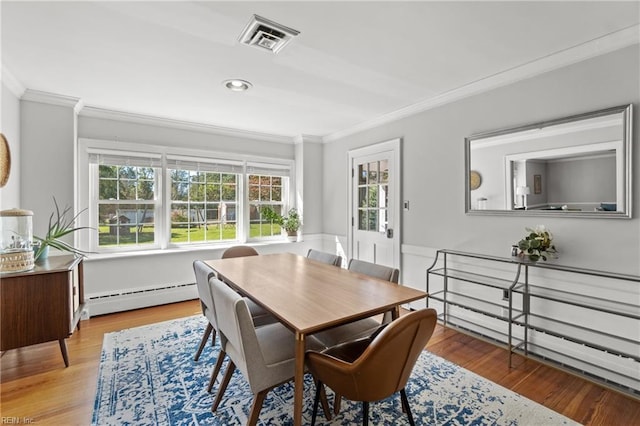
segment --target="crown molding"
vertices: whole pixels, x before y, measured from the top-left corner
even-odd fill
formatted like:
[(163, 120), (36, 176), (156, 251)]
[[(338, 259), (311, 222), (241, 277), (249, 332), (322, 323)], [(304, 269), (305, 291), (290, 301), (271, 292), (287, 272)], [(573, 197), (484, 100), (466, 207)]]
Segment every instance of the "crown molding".
[(1, 72), (2, 82), (7, 89), (14, 95), (19, 99), (23, 96), (26, 90), (25, 86), (6, 68), (4, 63), (1, 68)]
[(162, 117), (151, 116), (142, 114), (113, 110), (92, 106), (85, 106), (80, 113), (81, 116), (88, 117), (130, 122), (131, 123), (167, 127), (177, 129), (209, 133), (219, 135), (280, 143), (293, 144), (295, 139), (290, 136), (271, 134), (224, 127), (201, 123), (192, 122)]
[(294, 142), (295, 144), (308, 143), (323, 143), (323, 139), (321, 136), (302, 134), (300, 134), (294, 138)]
[(26, 90), (20, 99), (24, 101), (29, 101), (61, 106), (73, 108), (77, 113), (82, 107), (84, 102), (79, 98), (30, 89), (26, 89)]
[(381, 116), (375, 119), (361, 123), (346, 129), (322, 137), (323, 142), (330, 142), (363, 131), (404, 118), (468, 97), (523, 80), (563, 67), (640, 43), (640, 23), (632, 26), (563, 50), (473, 82), (423, 101)]

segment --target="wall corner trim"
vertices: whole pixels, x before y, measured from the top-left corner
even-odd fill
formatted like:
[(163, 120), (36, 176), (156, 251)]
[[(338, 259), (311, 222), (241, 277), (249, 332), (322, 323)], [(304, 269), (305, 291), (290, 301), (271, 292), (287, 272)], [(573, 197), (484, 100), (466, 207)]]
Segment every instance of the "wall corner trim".
[(42, 103), (60, 106), (69, 107), (77, 111), (78, 105), (83, 104), (80, 98), (46, 92), (30, 89), (26, 89), (26, 90), (20, 99), (24, 101), (29, 101)]

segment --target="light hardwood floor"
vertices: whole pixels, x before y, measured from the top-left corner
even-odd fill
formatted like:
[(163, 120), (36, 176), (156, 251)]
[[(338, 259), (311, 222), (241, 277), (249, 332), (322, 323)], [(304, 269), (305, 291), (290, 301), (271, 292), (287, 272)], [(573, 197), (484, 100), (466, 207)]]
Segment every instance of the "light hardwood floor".
[[(81, 322), (81, 327), (67, 341), (71, 367), (65, 368), (57, 341), (4, 352), (1, 357), (0, 396), (0, 412), (2, 424), (18, 420), (23, 424), (31, 422), (40, 425), (88, 425), (91, 421), (100, 355), (104, 333), (192, 315), (200, 313), (200, 304), (196, 300), (98, 317)], [(438, 326), (427, 348), (438, 355), (586, 425), (640, 425), (640, 401), (539, 363), (516, 355), (513, 369), (507, 368), (507, 352), (503, 349), (448, 328)]]

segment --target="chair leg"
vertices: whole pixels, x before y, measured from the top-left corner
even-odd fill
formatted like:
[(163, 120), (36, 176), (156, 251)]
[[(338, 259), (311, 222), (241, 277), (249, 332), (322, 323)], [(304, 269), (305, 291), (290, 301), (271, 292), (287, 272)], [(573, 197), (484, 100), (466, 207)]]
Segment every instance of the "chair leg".
[(223, 362), (226, 355), (226, 352), (223, 350), (221, 350), (218, 356), (216, 363), (212, 372), (207, 390), (208, 394), (209, 392), (210, 394), (214, 384)]
[(320, 389), (321, 394), (320, 396), (320, 400), (326, 418), (329, 422), (332, 418), (331, 411), (328, 402), (326, 392), (324, 384)]
[(341, 401), (341, 396), (339, 393), (335, 393), (334, 398), (334, 415), (338, 415), (340, 411)]
[(215, 399), (213, 403), (211, 411), (214, 412), (216, 411), (220, 403), (225, 392), (229, 382), (234, 372), (236, 367), (234, 363), (230, 360), (219, 389)]
[(365, 401), (363, 401), (363, 426), (367, 426), (368, 425), (369, 409), (369, 402)]
[(316, 421), (317, 414), (320, 397), (321, 391), (323, 385), (321, 381), (317, 381), (316, 384), (316, 389), (313, 408), (312, 415), (312, 419), (311, 426), (314, 426)]
[(206, 327), (204, 335), (202, 338), (197, 351), (194, 357), (194, 361), (198, 361), (201, 354), (208, 339), (210, 334), (213, 332), (212, 342), (215, 338), (216, 333), (212, 326), (210, 322), (209, 322)]
[(408, 400), (405, 389), (404, 388), (400, 391), (401, 397), (402, 405), (407, 414), (409, 422), (411, 426), (415, 426), (414, 420), (412, 415), (408, 401)]
[(271, 388), (263, 390), (254, 395), (254, 398), (249, 418), (247, 422), (247, 426), (255, 426), (257, 423), (264, 399)]

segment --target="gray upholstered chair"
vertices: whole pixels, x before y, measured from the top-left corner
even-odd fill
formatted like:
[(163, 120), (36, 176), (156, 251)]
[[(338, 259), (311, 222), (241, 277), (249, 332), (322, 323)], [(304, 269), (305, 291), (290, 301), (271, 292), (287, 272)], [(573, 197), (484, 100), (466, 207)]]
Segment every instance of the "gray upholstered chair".
[[(210, 286), (209, 281), (212, 277), (216, 277), (215, 271), (201, 260), (195, 260), (193, 264), (197, 288), (203, 315), (208, 319), (208, 323), (196, 353), (194, 357), (194, 361), (198, 361), (210, 335), (211, 337), (211, 344), (214, 345), (217, 332), (217, 326), (215, 308), (213, 300), (213, 295)], [(225, 355), (224, 350), (221, 350), (211, 375), (209, 385), (207, 390), (210, 392), (222, 365)], [(276, 322), (276, 318), (271, 315), (267, 318), (260, 314), (255, 317), (251, 314), (253, 322), (257, 327), (269, 323)]]
[[(338, 326), (331, 329), (320, 332), (314, 335), (319, 340), (328, 347), (334, 346), (345, 342), (367, 336), (376, 331), (382, 325), (387, 324), (393, 320), (392, 312), (385, 312), (381, 322), (373, 318), (367, 318), (350, 323)], [(398, 284), (399, 270), (394, 268), (354, 259), (349, 262), (348, 270)]]
[(342, 262), (342, 258), (341, 256), (313, 249), (309, 249), (307, 254), (307, 258), (315, 260), (324, 263), (330, 264), (336, 266), (341, 266)]
[[(250, 299), (247, 299), (247, 303), (252, 316), (256, 325), (263, 325), (277, 321), (270, 313)], [(227, 248), (223, 253), (221, 257), (222, 259), (251, 256), (256, 256), (260, 254), (253, 248), (249, 246), (239, 245)]]
[[(356, 259), (351, 259), (347, 268), (351, 271), (364, 274), (376, 278), (397, 284), (399, 279), (399, 269), (386, 266)], [(392, 312), (385, 312), (382, 322), (384, 324), (389, 323), (392, 319)]]
[[(216, 276), (215, 271), (202, 261), (198, 260), (193, 262), (193, 266), (196, 278), (196, 283), (203, 314), (208, 319), (208, 323), (193, 361), (198, 361), (200, 356), (209, 337), (211, 334), (211, 344), (214, 345), (217, 332), (217, 325), (215, 307), (213, 300), (213, 294), (209, 282), (210, 279)], [(207, 390), (210, 393), (219, 372), (226, 354), (223, 348), (221, 349), (212, 372)]]
[(374, 338), (365, 338), (333, 347), (320, 352), (310, 350), (306, 354), (306, 365), (316, 380), (317, 386), (311, 425), (315, 424), (319, 397), (325, 384), (339, 394), (350, 400), (363, 402), (363, 425), (367, 425), (369, 402), (382, 400), (397, 392), (401, 394), (402, 409), (407, 413), (410, 425), (414, 423), (406, 393), (404, 389), (417, 360), (433, 333), (437, 320), (437, 312), (433, 309), (422, 309), (403, 316), (391, 323)]
[[(216, 277), (210, 279), (222, 346), (230, 360), (212, 407), (212, 412), (216, 411), (222, 399), (229, 382), (236, 368), (240, 370), (243, 376), (248, 382), (254, 397), (247, 425), (256, 425), (265, 396), (273, 388), (292, 379), (295, 371), (295, 334), (280, 323), (274, 323), (255, 328), (250, 315), (246, 300)], [(307, 348), (325, 348), (310, 335), (307, 339)]]

